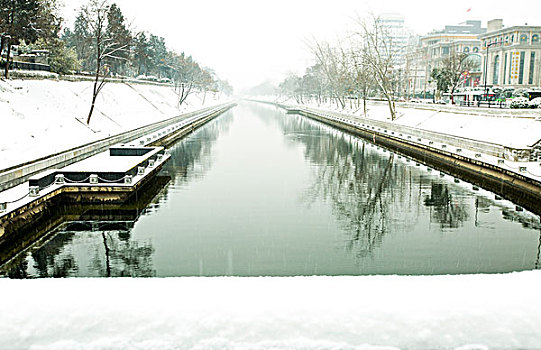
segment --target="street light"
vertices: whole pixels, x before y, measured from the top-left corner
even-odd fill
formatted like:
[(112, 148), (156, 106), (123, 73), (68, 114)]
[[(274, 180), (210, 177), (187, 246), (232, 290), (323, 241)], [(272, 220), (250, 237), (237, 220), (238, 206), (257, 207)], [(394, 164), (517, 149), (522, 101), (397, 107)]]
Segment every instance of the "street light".
[(497, 41), (493, 42), (486, 45), (486, 54), (484, 72), (484, 82), (485, 96), (485, 100), (489, 101), (488, 100), (488, 96), (487, 81), (487, 75), (488, 57), (488, 51), (489, 47), (493, 46), (497, 44)]

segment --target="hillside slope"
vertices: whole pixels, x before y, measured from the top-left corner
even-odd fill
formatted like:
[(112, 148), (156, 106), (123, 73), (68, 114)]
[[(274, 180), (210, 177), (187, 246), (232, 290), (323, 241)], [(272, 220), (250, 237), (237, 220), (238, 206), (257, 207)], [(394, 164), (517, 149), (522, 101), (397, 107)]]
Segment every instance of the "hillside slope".
[(97, 99), (96, 107), (89, 126), (85, 125), (92, 96), (92, 82), (88, 81), (75, 82), (52, 80), (0, 80), (0, 170), (18, 164), (138, 127), (172, 117), (188, 111), (202, 108), (208, 105), (220, 103), (213, 94), (207, 94), (203, 105), (203, 95), (192, 95), (181, 108), (177, 108), (177, 97), (172, 87), (166, 86), (119, 83), (107, 83)]

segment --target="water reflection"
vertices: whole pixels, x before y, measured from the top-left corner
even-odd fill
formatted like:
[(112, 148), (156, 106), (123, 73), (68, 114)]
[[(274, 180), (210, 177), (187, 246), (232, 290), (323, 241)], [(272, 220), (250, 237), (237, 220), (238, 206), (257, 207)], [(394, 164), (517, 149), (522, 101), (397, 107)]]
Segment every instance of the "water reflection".
[(171, 148), (172, 158), (161, 172), (171, 180), (155, 191), (145, 191), (147, 198), (135, 204), (112, 208), (86, 207), (71, 215), (72, 208), (65, 209), (61, 222), (54, 221), (41, 240), (1, 269), (13, 278), (79, 276), (221, 276), (225, 275), (254, 276), (401, 274), (427, 274), (503, 272), (539, 268), (540, 231), (539, 218), (530, 213), (516, 211), (512, 203), (495, 199), (492, 193), (475, 189), (465, 182), (455, 183), (453, 179), (414, 161), (304, 117), (289, 115), (273, 107), (255, 104), (243, 104), (208, 124)]
[[(439, 223), (441, 228), (457, 228), (463, 225), (464, 222), (468, 220), (468, 213), (464, 205), (454, 198), (454, 195), (450, 193), (448, 184), (438, 183), (431, 183), (430, 195), (424, 199), (424, 205), (433, 208), (431, 212), (431, 221), (434, 222)], [(479, 202), (479, 199), (476, 199), (476, 209)], [(476, 227), (477, 225), (477, 219), (476, 221)]]
[[(494, 221), (483, 222), (479, 218), (479, 214), (490, 214), (495, 206), (495, 202), (480, 196), (474, 197), (471, 192), (459, 187), (420, 167), (420, 164), (400, 156), (401, 162), (397, 162), (395, 154), (349, 135), (335, 130), (323, 124), (300, 116), (290, 115), (280, 120), (284, 135), (293, 142), (304, 145), (304, 157), (312, 163), (315, 174), (313, 182), (302, 196), (302, 201), (309, 206), (321, 199), (330, 201), (333, 206), (333, 212), (347, 236), (346, 245), (347, 250), (354, 252), (358, 258), (373, 256), (374, 250), (380, 247), (387, 234), (399, 231), (409, 232), (419, 230), (418, 224), (427, 207), (430, 225), (437, 224), (441, 232), (451, 232), (466, 226), (474, 214), (474, 226), (495, 229)], [(520, 221), (525, 228), (540, 228), (539, 220), (534, 216), (523, 216), (504, 208), (501, 212), (501, 218), (510, 221)], [(538, 246), (535, 268), (539, 266), (539, 248)], [(473, 208), (471, 198), (475, 198)]]
[[(8, 262), (1, 267), (0, 273), (13, 278), (48, 277), (89, 276), (107, 277), (112, 276), (152, 276), (150, 257), (153, 249), (150, 243), (145, 243), (140, 247), (141, 243), (133, 240), (130, 233), (136, 222), (157, 193), (163, 189), (169, 181), (170, 177), (158, 176), (153, 182), (146, 185), (126, 202), (122, 204), (85, 205), (59, 202), (47, 210), (48, 219), (35, 226), (32, 231), (22, 233), (17, 240), (3, 243), (0, 247), (1, 257)], [(15, 248), (30, 246), (14, 257), (10, 255)]]
[[(97, 277), (156, 277), (152, 259), (155, 250), (150, 240), (143, 241), (133, 237), (132, 230), (141, 217), (151, 216), (159, 210), (162, 203), (167, 202), (169, 189), (182, 185), (194, 178), (201, 178), (211, 165), (209, 158), (213, 144), (221, 132), (226, 131), (231, 118), (224, 121), (211, 121), (203, 128), (196, 131), (187, 139), (171, 149), (172, 157), (159, 175), (148, 185), (127, 202), (121, 205), (77, 205), (55, 202), (47, 214), (51, 217), (46, 222), (33, 227), (31, 231), (16, 242), (0, 245), (1, 258), (0, 263), (8, 261), (0, 269), (0, 275), (6, 275), (11, 278), (52, 277), (56, 278), (74, 276)], [(18, 247), (27, 245), (38, 239), (28, 250), (12, 258), (13, 251)]]

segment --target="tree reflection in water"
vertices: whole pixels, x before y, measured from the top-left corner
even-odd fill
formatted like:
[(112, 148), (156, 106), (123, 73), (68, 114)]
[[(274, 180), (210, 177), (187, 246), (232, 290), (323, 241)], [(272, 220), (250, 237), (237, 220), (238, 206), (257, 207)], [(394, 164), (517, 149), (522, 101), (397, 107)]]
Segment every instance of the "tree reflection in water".
[[(43, 242), (39, 241), (29, 248), (28, 252), (18, 257), (2, 268), (9, 277), (17, 278), (88, 276), (103, 277), (152, 277), (156, 275), (152, 260), (154, 249), (150, 241), (141, 241), (131, 235), (132, 229), (141, 216), (152, 215), (167, 199), (169, 186), (181, 186), (191, 179), (202, 177), (211, 166), (211, 150), (218, 136), (228, 128), (232, 121), (231, 112), (210, 122), (171, 148), (172, 157), (164, 167), (161, 173), (153, 182), (157, 182), (166, 175), (172, 176), (154, 190), (146, 191), (135, 198), (135, 204), (127, 204), (101, 211), (98, 206), (81, 206), (75, 210), (72, 206), (58, 209), (60, 215), (65, 217), (64, 221), (53, 230), (42, 234)], [(140, 198), (146, 196), (150, 198)]]
[(120, 232), (116, 235), (111, 232), (101, 232), (101, 236), (103, 241), (103, 249), (97, 246), (95, 248), (95, 253), (92, 262), (93, 269), (100, 272), (100, 276), (105, 277), (153, 277), (157, 274), (153, 268), (151, 256), (155, 250), (149, 242), (144, 242), (141, 247), (139, 241), (130, 240), (129, 234), (121, 234)]
[(211, 121), (202, 128), (197, 130), (187, 138), (173, 146), (170, 150), (171, 157), (167, 164), (163, 167), (163, 172), (169, 174), (173, 177), (172, 182), (172, 188), (177, 187), (195, 178), (202, 178), (212, 166), (212, 150), (215, 143), (219, 136), (226, 133), (234, 119), (233, 113), (227, 112), (226, 114), (217, 119)]
[(386, 150), (376, 150), (374, 145), (364, 142), (359, 139), (303, 117), (289, 115), (281, 119), (283, 131), (291, 139), (305, 146), (304, 156), (314, 165), (315, 179), (302, 196), (302, 201), (311, 206), (319, 198), (330, 201), (333, 206), (334, 214), (347, 234), (346, 248), (360, 257), (369, 256), (380, 246), (386, 234), (400, 230), (407, 231), (415, 225), (415, 218), (419, 217), (423, 205), (434, 209), (430, 218), (431, 222), (436, 222), (443, 228), (455, 228), (461, 226), (468, 219), (467, 206), (457, 198), (453, 198), (446, 184), (441, 183), (426, 175), (419, 168), (405, 165), (401, 162), (396, 162), (396, 155)]

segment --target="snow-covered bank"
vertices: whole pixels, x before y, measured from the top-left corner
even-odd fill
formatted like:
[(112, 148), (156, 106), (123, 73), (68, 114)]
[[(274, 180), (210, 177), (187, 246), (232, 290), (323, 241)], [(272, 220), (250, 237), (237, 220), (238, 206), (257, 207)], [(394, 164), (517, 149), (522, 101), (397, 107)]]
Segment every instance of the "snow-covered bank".
[(401, 276), (257, 278), (89, 279), (0, 280), (3, 302), (0, 318), (1, 349), (463, 349), (539, 349), (541, 342), (541, 302), (538, 296), (541, 285), (541, 270), (508, 274), (447, 276)]
[[(514, 148), (527, 148), (532, 146), (541, 139), (541, 112), (536, 110), (521, 111), (521, 115), (513, 116), (513, 110), (507, 110), (509, 115), (500, 115), (501, 110), (480, 109), (475, 107), (452, 108), (448, 106), (433, 105), (434, 109), (427, 109), (431, 105), (399, 104), (397, 106), (397, 118), (393, 123), (410, 127), (476, 140), (498, 144)], [(367, 110), (367, 116), (365, 117), (362, 102), (357, 108), (352, 101), (351, 107), (348, 103), (345, 109), (337, 108), (336, 104), (325, 104), (319, 105), (315, 103), (297, 104), (293, 99), (285, 100), (270, 96), (259, 96), (253, 98), (273, 102), (278, 102), (294, 106), (301, 106), (354, 115), (359, 118), (366, 118), (382, 121), (390, 121), (388, 104), (384, 102), (368, 101)], [(459, 108), (461, 112), (454, 110)]]
[(177, 97), (172, 87), (165, 86), (111, 83), (107, 83), (98, 97), (95, 110), (88, 128), (85, 121), (89, 110), (92, 91), (92, 82), (86, 81), (73, 82), (50, 80), (0, 80), (0, 120), (2, 124), (0, 131), (0, 169), (2, 169), (116, 134), (207, 106), (224, 102), (212, 94), (193, 94), (181, 108), (177, 108)]

